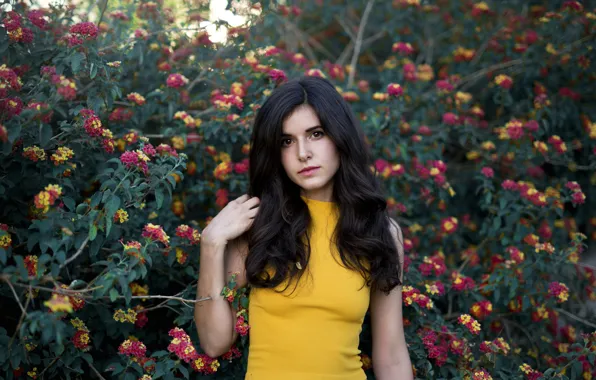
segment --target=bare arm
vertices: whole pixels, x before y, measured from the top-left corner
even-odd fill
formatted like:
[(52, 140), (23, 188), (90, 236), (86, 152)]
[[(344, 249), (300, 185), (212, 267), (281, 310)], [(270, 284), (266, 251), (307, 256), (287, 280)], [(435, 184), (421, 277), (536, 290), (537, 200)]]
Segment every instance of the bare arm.
[(246, 285), (244, 262), (246, 244), (242, 241), (235, 240), (227, 244), (223, 244), (215, 242), (202, 242), (201, 247), (200, 270), (197, 291), (197, 298), (211, 296), (211, 300), (195, 303), (194, 316), (202, 349), (211, 357), (217, 357), (228, 351), (237, 338), (237, 334), (235, 330), (236, 312), (231, 305), (220, 293), (232, 274), (237, 273), (236, 281), (239, 288)]
[(194, 316), (201, 347), (209, 356), (214, 357), (220, 356), (228, 351), (237, 338), (237, 334), (235, 330), (236, 312), (221, 294), (222, 290), (232, 274), (237, 273), (236, 281), (238, 286), (242, 287), (246, 285), (245, 267), (244, 262), (248, 251), (246, 241), (242, 236), (250, 227), (258, 211), (259, 200), (255, 197), (250, 198), (245, 194), (230, 203), (215, 217), (203, 232), (201, 242), (199, 278), (197, 288), (197, 298), (211, 297), (210, 300), (195, 303)]
[[(398, 285), (387, 296), (381, 291), (371, 292), (371, 314), (373, 345), (373, 365), (376, 378), (380, 380), (391, 379), (409, 380), (414, 378), (403, 326), (402, 302), (402, 286)], [(402, 269), (399, 274), (401, 282), (403, 279), (404, 252), (403, 247), (403, 235), (397, 223), (391, 219), (391, 225), (390, 230), (393, 236), (398, 252), (398, 258)]]

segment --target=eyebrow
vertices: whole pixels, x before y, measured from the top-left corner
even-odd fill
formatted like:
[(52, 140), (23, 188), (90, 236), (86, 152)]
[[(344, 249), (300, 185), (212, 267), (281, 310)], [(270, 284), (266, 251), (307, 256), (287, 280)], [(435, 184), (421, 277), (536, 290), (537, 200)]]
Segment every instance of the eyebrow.
[[(316, 126), (314, 126), (307, 129), (306, 130), (307, 133), (319, 128), (322, 128), (322, 126), (318, 125)], [(291, 137), (291, 134), (282, 133), (282, 137)]]

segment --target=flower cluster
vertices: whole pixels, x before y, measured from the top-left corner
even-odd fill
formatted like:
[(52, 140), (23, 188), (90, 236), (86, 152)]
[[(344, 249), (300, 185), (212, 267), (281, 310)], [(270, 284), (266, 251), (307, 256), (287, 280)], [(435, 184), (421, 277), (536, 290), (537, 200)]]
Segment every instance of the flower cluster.
[(123, 243), (121, 240), (121, 244), (123, 245), (123, 251), (126, 255), (137, 258), (141, 263), (145, 263), (145, 259), (142, 255), (141, 248), (142, 247), (140, 242), (136, 241), (128, 241), (127, 243)]
[(111, 122), (119, 122), (123, 123), (130, 120), (134, 115), (134, 113), (132, 109), (121, 107), (116, 107), (110, 114), (107, 119)]
[(58, 147), (57, 151), (51, 155), (51, 160), (55, 163), (53, 164), (57, 166), (64, 163), (68, 160), (74, 156), (74, 153), (70, 148), (66, 147)]
[(91, 22), (81, 22), (70, 27), (70, 35), (66, 36), (69, 47), (83, 44), (87, 40), (92, 40), (96, 38), (99, 31), (98, 26)]
[(453, 217), (448, 217), (441, 220), (441, 231), (446, 234), (451, 234), (455, 233), (458, 227), (459, 223), (457, 218)]
[(457, 291), (472, 290), (474, 289), (476, 285), (473, 279), (469, 277), (465, 276), (458, 272), (454, 271), (451, 276), (452, 278), (452, 288)]
[(402, 296), (403, 302), (405, 306), (410, 306), (415, 302), (421, 307), (428, 309), (432, 309), (434, 305), (432, 300), (427, 296), (423, 294), (417, 289), (411, 286), (404, 286), (402, 290)]
[(118, 309), (114, 312), (113, 319), (119, 322), (123, 323), (127, 322), (131, 323), (135, 323), (137, 316), (137, 312), (134, 310), (129, 308), (126, 312), (122, 309)]
[(49, 184), (51, 185), (46, 186), (44, 190), (39, 193), (34, 197), (34, 201), (35, 207), (43, 213), (49, 212), (49, 207), (53, 205), (56, 200), (62, 195), (62, 188), (57, 185)]
[(0, 224), (0, 248), (4, 249), (8, 249), (11, 245), (12, 243), (12, 239), (10, 234), (8, 231), (8, 225), (1, 223)]
[(184, 111), (179, 111), (174, 114), (174, 119), (178, 120), (182, 120), (186, 126), (190, 128), (194, 128), (199, 127), (202, 123), (201, 119), (196, 119), (191, 116), (191, 115)]
[(217, 179), (221, 181), (225, 181), (228, 177), (228, 175), (232, 172), (233, 168), (233, 164), (230, 162), (220, 162), (213, 171), (213, 176)]
[(500, 336), (492, 341), (484, 341), (481, 343), (479, 348), (481, 352), (486, 353), (500, 353), (504, 355), (508, 355), (511, 349), (509, 344)]
[(487, 300), (483, 300), (475, 303), (470, 307), (470, 314), (472, 314), (475, 318), (480, 319), (484, 319), (489, 315), (491, 314), (493, 310), (493, 306), (491, 302)]
[(506, 75), (502, 74), (501, 74), (494, 78), (495, 84), (504, 89), (509, 89), (513, 86), (513, 82), (512, 78)]
[(149, 223), (145, 225), (143, 229), (142, 236), (147, 238), (153, 241), (158, 241), (162, 243), (166, 246), (170, 245), (169, 244), (169, 236), (165, 232), (161, 226)]
[(237, 317), (235, 327), (235, 331), (241, 336), (245, 336), (248, 334), (250, 327), (247, 321), (247, 310), (243, 308), (240, 308), (238, 312), (236, 314)]
[(144, 97), (141, 95), (135, 92), (132, 92), (127, 95), (127, 100), (128, 100), (139, 106), (140, 106), (144, 105), (146, 101)]
[(201, 235), (199, 231), (187, 225), (182, 224), (176, 228), (176, 230), (175, 234), (179, 237), (188, 240), (188, 242), (192, 245), (197, 245), (200, 241)]
[(419, 270), (423, 276), (430, 276), (434, 271), (434, 275), (438, 277), (443, 274), (446, 270), (446, 266), (444, 254), (441, 252), (439, 252), (434, 255), (430, 257), (424, 255), (423, 262), (419, 266)]
[(180, 88), (188, 84), (189, 80), (183, 75), (181, 74), (175, 73), (169, 75), (166, 81), (166, 85), (171, 88)]
[(22, 86), (22, 82), (20, 78), (13, 69), (9, 68), (5, 63), (0, 66), (0, 98), (4, 98), (7, 97), (9, 90), (16, 91), (20, 91)]
[(51, 312), (55, 313), (59, 312), (63, 312), (72, 313), (73, 309), (72, 305), (68, 296), (60, 294), (53, 293), (50, 299), (44, 302), (44, 305), (49, 308)]
[(24, 147), (22, 155), (31, 161), (36, 162), (41, 161), (45, 161), (47, 157), (45, 151), (34, 144), (33, 146), (28, 147)]
[(45, 123), (50, 123), (53, 115), (53, 111), (47, 103), (43, 102), (38, 102), (31, 100), (27, 106), (25, 110), (31, 110), (36, 112), (35, 120), (40, 120)]
[(578, 183), (574, 181), (571, 181), (566, 183), (565, 187), (572, 191), (571, 196), (573, 205), (583, 204), (585, 201), (586, 197), (584, 193), (582, 191), (581, 187)]
[(477, 336), (481, 330), (481, 326), (479, 322), (478, 322), (472, 317), (468, 314), (463, 314), (458, 317), (458, 323), (466, 327), (472, 334), (476, 334)]
[(230, 110), (232, 106), (234, 106), (241, 110), (244, 108), (244, 104), (242, 98), (235, 94), (224, 94), (219, 91), (220, 90), (216, 90), (212, 92), (211, 100), (211, 104), (219, 110), (225, 111)]
[(30, 43), (33, 41), (33, 31), (29, 28), (22, 25), (22, 17), (17, 13), (13, 11), (8, 11), (10, 12), (6, 12), (5, 18), (2, 20), (8, 35), (11, 42), (15, 42)]
[[(76, 311), (80, 310), (84, 307), (86, 303), (85, 300), (80, 292), (69, 293), (71, 294), (68, 297), (70, 303), (74, 311)], [(68, 290), (69, 289), (68, 285), (64, 284), (62, 284), (61, 286), (60, 284), (60, 289), (64, 290)]]
[(90, 345), (91, 339), (88, 328), (86, 326), (83, 321), (82, 322), (79, 318), (75, 318), (71, 320), (72, 326), (77, 330), (72, 338), (73, 345), (78, 349), (84, 352), (90, 351)]
[(142, 342), (135, 340), (127, 339), (120, 345), (118, 350), (120, 354), (128, 356), (128, 357), (141, 358), (145, 357), (146, 353), (146, 346)]
[(75, 81), (66, 77), (67, 76), (56, 74), (56, 68), (53, 66), (42, 66), (41, 71), (41, 76), (48, 76), (52, 84), (56, 86), (58, 94), (65, 100), (69, 101), (75, 99), (77, 94), (77, 87)]
[(394, 83), (392, 83), (387, 86), (387, 93), (389, 96), (400, 97), (404, 93), (403, 89), (401, 85)]
[(504, 190), (518, 191), (521, 197), (531, 202), (536, 206), (543, 207), (547, 205), (546, 194), (535, 189), (534, 185), (528, 182), (522, 181), (517, 182), (510, 180), (504, 180), (501, 185)]
[(151, 160), (149, 156), (144, 152), (140, 150), (134, 151), (127, 151), (121, 154), (120, 161), (124, 164), (126, 168), (130, 168), (134, 167), (140, 170), (145, 174), (148, 174), (149, 170), (147, 163)]
[(526, 376), (526, 380), (537, 380), (542, 378), (543, 374), (539, 371), (532, 369), (532, 367), (526, 363), (523, 363), (519, 368)]
[[(32, 277), (36, 277), (37, 275), (38, 261), (38, 257), (34, 255), (27, 255), (24, 260), (24, 263), (27, 270), (29, 276)], [(0, 247), (2, 247), (1, 243)]]
[(127, 220), (128, 222), (129, 217), (128, 213), (123, 209), (118, 209), (114, 215), (113, 217), (113, 221), (121, 224), (126, 222)]
[(569, 289), (565, 284), (558, 282), (551, 282), (549, 285), (548, 291), (549, 297), (555, 298), (557, 302), (558, 303), (562, 303), (568, 300), (569, 296)]
[(107, 153), (112, 153), (115, 147), (115, 143), (112, 132), (108, 128), (103, 128), (102, 123), (98, 116), (90, 109), (81, 109), (80, 114), (84, 120), (83, 127), (87, 133), (91, 137), (97, 137), (102, 138), (102, 145), (104, 149)]

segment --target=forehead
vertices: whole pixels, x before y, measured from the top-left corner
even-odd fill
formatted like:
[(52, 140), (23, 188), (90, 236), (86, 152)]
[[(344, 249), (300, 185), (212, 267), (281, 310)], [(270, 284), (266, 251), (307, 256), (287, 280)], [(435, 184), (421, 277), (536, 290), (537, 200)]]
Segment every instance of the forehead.
[(291, 113), (289, 117), (283, 122), (282, 131), (282, 135), (298, 135), (309, 131), (315, 127), (320, 127), (320, 121), (317, 115), (313, 109), (309, 106), (301, 106)]

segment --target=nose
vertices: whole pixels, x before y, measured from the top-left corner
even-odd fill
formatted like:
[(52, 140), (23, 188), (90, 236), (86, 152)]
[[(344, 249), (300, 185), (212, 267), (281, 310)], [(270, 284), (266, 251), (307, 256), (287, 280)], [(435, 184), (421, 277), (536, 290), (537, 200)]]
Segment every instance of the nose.
[(312, 155), (308, 146), (306, 142), (302, 141), (297, 144), (298, 146), (298, 159), (303, 162), (304, 162), (309, 159)]

